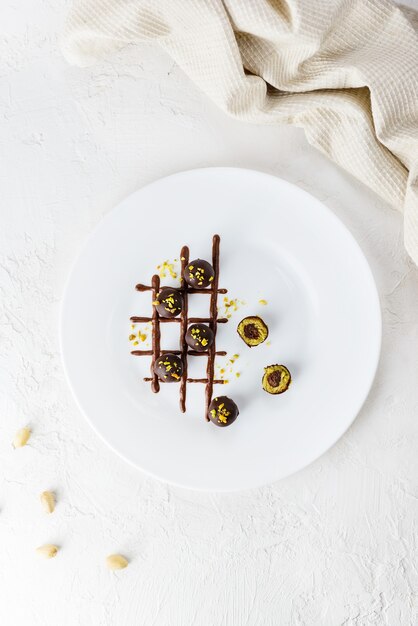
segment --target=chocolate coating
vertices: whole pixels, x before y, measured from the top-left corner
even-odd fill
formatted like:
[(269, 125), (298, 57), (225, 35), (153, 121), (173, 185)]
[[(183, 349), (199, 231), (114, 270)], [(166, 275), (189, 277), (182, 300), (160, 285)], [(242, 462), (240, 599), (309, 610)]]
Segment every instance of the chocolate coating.
[(183, 308), (183, 298), (181, 294), (178, 290), (169, 287), (165, 287), (160, 290), (154, 303), (160, 317), (167, 318), (177, 317), (181, 312)]
[(171, 353), (167, 353), (157, 358), (154, 365), (154, 372), (162, 382), (179, 382), (183, 373), (183, 364), (180, 357)]
[(212, 284), (215, 274), (213, 267), (206, 260), (196, 259), (187, 264), (184, 270), (183, 275), (186, 282), (192, 287), (200, 289), (205, 288)]
[(185, 338), (188, 345), (191, 349), (200, 352), (204, 352), (208, 350), (212, 344), (214, 339), (213, 331), (210, 328), (210, 327), (204, 324), (192, 324), (188, 329)]
[(226, 396), (218, 396), (213, 399), (209, 405), (208, 416), (210, 420), (216, 425), (220, 427), (228, 426), (235, 421), (239, 414), (238, 408), (234, 401)]

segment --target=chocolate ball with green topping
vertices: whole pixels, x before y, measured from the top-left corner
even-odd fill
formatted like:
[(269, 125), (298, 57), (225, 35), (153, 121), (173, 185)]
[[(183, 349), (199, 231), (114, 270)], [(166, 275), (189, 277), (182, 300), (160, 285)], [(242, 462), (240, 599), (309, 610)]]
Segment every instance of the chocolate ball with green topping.
[(174, 354), (168, 353), (162, 355), (156, 359), (154, 366), (154, 372), (162, 382), (179, 382), (183, 373), (183, 364), (181, 358)]
[(228, 426), (234, 422), (239, 415), (239, 411), (237, 406), (233, 400), (226, 396), (218, 396), (213, 399), (209, 406), (208, 415), (209, 419), (216, 425), (220, 427)]
[(173, 289), (168, 287), (163, 287), (157, 295), (157, 299), (152, 303), (155, 305), (160, 317), (167, 318), (177, 317), (181, 312), (183, 308), (183, 298), (181, 294), (177, 289)]
[(204, 324), (192, 324), (188, 329), (185, 338), (188, 345), (192, 350), (199, 352), (204, 352), (208, 350), (212, 344), (214, 337), (213, 332), (210, 327)]
[(183, 272), (183, 276), (188, 285), (194, 288), (201, 289), (205, 288), (211, 285), (214, 279), (215, 273), (211, 264), (204, 260), (196, 259), (187, 264)]

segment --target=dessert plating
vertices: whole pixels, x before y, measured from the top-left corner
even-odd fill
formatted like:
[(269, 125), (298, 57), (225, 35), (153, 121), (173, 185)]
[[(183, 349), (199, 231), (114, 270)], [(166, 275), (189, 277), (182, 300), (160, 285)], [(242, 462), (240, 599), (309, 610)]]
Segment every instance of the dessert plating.
[[(227, 290), (218, 288), (219, 274), (219, 256), (220, 236), (214, 234), (212, 242), (212, 265), (199, 259), (189, 262), (189, 247), (183, 246), (180, 255), (183, 280), (180, 288), (166, 287), (160, 288), (160, 278), (156, 273), (152, 278), (151, 285), (137, 284), (136, 289), (141, 292), (152, 291), (153, 310), (152, 317), (132, 316), (131, 323), (152, 322), (152, 350), (134, 350), (130, 353), (136, 356), (151, 356), (151, 376), (143, 379), (151, 384), (152, 391), (158, 393), (161, 383), (177, 381), (179, 376), (180, 410), (186, 412), (186, 399), (187, 383), (205, 383), (205, 419), (210, 421), (209, 408), (211, 403), (214, 384), (224, 384), (223, 380), (214, 378), (215, 356), (226, 356), (225, 351), (216, 351), (216, 332), (218, 323), (226, 323), (228, 319), (218, 317), (217, 300), (219, 293), (226, 294)], [(188, 296), (201, 293), (210, 295), (209, 314), (208, 318), (188, 318)], [(161, 350), (161, 323), (180, 323), (179, 350)], [(206, 378), (187, 378), (188, 356), (207, 356)], [(196, 338), (200, 336), (204, 338), (200, 341)], [(227, 423), (231, 423), (231, 417)]]

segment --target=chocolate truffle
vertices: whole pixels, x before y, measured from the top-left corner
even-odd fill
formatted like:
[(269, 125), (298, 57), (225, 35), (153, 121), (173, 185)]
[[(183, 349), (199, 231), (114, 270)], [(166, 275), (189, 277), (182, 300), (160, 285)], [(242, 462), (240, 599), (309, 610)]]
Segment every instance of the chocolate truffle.
[(208, 287), (214, 279), (215, 272), (212, 266), (206, 260), (196, 259), (187, 264), (184, 270), (183, 275), (184, 279), (190, 286), (198, 289)]
[(212, 331), (209, 326), (202, 324), (192, 324), (188, 329), (185, 338), (188, 345), (191, 349), (200, 352), (204, 352), (208, 350), (212, 344), (214, 336)]
[(239, 414), (238, 408), (234, 401), (226, 396), (218, 396), (213, 399), (209, 406), (208, 415), (209, 419), (216, 425), (222, 427), (228, 426), (234, 422)]
[(174, 354), (168, 353), (162, 355), (156, 359), (154, 366), (154, 372), (162, 382), (179, 382), (183, 373), (183, 366), (181, 358)]
[(163, 287), (157, 295), (157, 299), (152, 303), (155, 305), (160, 317), (166, 318), (177, 317), (181, 313), (183, 306), (183, 299), (181, 294), (178, 290), (167, 287)]
[(268, 327), (260, 317), (256, 316), (250, 316), (243, 319), (239, 324), (237, 328), (237, 332), (243, 340), (249, 347), (253, 347), (257, 346), (266, 340), (268, 336)]
[(262, 381), (262, 386), (265, 391), (271, 394), (280, 394), (286, 391), (289, 387), (291, 383), (291, 375), (288, 369), (283, 365), (276, 364), (265, 367), (265, 372)]

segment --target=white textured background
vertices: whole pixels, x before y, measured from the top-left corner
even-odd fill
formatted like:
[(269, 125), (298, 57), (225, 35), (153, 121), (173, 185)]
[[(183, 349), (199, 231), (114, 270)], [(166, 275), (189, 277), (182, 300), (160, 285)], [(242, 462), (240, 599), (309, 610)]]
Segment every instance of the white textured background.
[[(232, 121), (214, 108), (161, 52), (151, 47), (130, 47), (101, 65), (85, 70), (69, 67), (61, 57), (56, 40), (68, 5), (62, 0), (3, 0), (0, 7), (0, 203), (0, 623), (4, 626), (114, 626), (416, 626), (418, 622), (418, 273), (403, 253), (400, 216), (309, 147), (300, 131), (287, 128), (261, 128)], [(122, 198), (145, 183), (179, 170), (210, 165), (238, 165), (274, 173), (303, 187), (330, 206), (357, 237), (374, 271), (382, 302), (384, 322), (383, 353), (376, 383), (362, 412), (348, 433), (329, 453), (298, 475), (269, 487), (233, 495), (206, 495), (172, 488), (143, 476), (111, 453), (94, 435), (78, 412), (65, 382), (60, 360), (57, 330), (60, 298), (70, 266), (92, 228)], [(125, 553), (132, 561), (128, 569), (114, 575), (105, 569), (104, 556), (113, 551)], [(53, 516), (44, 515), (37, 500), (40, 490), (55, 489), (59, 503)], [(28, 447), (14, 451), (9, 444), (16, 430), (28, 422), (34, 431)], [(63, 547), (55, 560), (43, 561), (33, 551), (42, 542), (55, 542)]]

